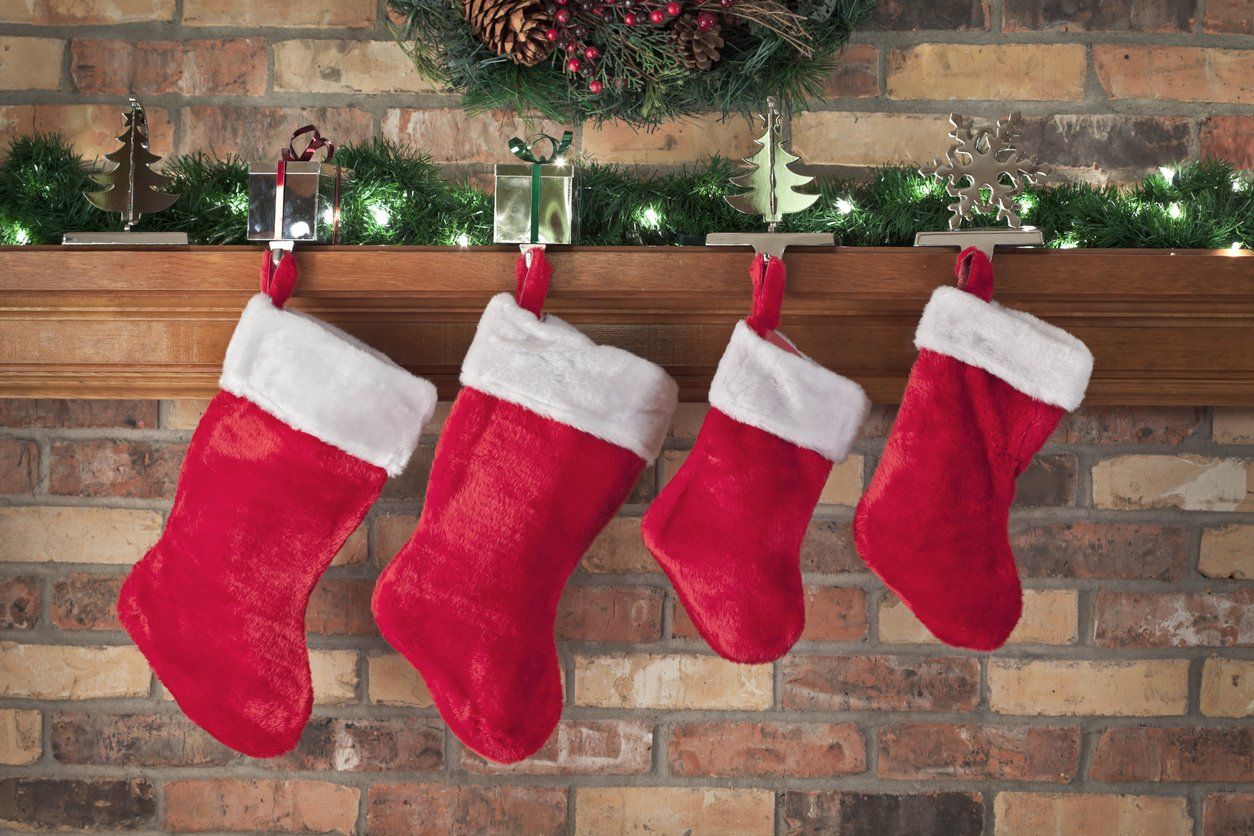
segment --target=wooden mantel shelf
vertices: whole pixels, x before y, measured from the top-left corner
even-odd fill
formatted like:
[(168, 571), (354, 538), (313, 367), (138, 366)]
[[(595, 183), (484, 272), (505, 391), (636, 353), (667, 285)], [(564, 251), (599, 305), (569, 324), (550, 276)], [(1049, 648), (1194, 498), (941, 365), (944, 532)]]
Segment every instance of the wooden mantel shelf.
[[(0, 395), (39, 397), (195, 397), (213, 393), (223, 352), (241, 308), (257, 287), (259, 247), (200, 247), (144, 251), (0, 247)], [(1110, 404), (1254, 404), (1254, 256), (1224, 251), (1071, 250), (1004, 253), (995, 257), (998, 301), (1036, 314), (1070, 331), (1089, 345), (1097, 359), (1088, 402)], [(702, 400), (732, 325), (748, 309), (748, 252), (697, 248), (553, 248), (554, 282), (547, 309), (577, 324), (598, 341), (619, 345), (668, 367), (687, 400)], [(509, 248), (326, 247), (297, 252), (300, 280), (292, 305), (345, 328), (452, 395), (458, 370), (479, 315), (490, 295), (510, 288), (517, 251)], [(894, 248), (814, 248), (791, 251), (783, 330), (817, 361), (859, 381), (876, 402), (896, 402), (915, 354), (911, 335), (932, 288), (952, 280), (953, 252)]]

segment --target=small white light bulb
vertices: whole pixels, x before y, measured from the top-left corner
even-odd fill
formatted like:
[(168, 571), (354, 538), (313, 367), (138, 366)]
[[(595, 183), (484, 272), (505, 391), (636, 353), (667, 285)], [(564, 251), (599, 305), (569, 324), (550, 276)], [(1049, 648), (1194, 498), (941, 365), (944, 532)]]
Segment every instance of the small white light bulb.
[(852, 213), (855, 207), (851, 200), (844, 198), (840, 198), (836, 200), (835, 205), (836, 211), (843, 216), (847, 216)]
[(1228, 250), (1232, 253), (1236, 253), (1241, 250), (1243, 246), (1240, 241), (1233, 241)]
[(655, 229), (659, 228), (661, 221), (661, 214), (653, 207), (648, 207), (641, 213), (641, 221), (647, 227)]
[(375, 222), (381, 226), (385, 226), (389, 224), (390, 220), (390, 213), (385, 205), (376, 202), (369, 207)]
[(1168, 183), (1172, 183), (1176, 174), (1176, 168), (1169, 166), (1162, 166), (1158, 169), (1160, 174)]
[(1168, 215), (1173, 219), (1179, 219), (1183, 217), (1185, 213), (1182, 205), (1178, 202), (1173, 202), (1168, 206), (1167, 211)]
[(464, 249), (470, 246), (470, 236), (466, 233), (462, 233), (456, 237), (456, 242), (459, 247)]

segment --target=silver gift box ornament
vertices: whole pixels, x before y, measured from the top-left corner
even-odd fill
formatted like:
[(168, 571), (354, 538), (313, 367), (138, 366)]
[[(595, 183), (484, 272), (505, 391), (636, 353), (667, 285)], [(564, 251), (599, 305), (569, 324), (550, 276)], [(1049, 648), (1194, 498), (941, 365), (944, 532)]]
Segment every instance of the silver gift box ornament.
[(283, 161), (284, 175), (281, 186), (277, 176), (280, 162), (251, 162), (249, 166), (249, 191), (248, 240), (266, 241), (281, 240), (308, 242), (338, 243), (339, 215), (344, 184), (351, 180), (352, 172), (334, 165), (312, 161)]
[[(578, 169), (568, 164), (568, 153), (573, 135), (571, 131), (565, 131), (560, 139), (541, 133), (533, 135), (527, 142), (517, 136), (509, 141), (510, 151), (526, 164), (497, 164), (494, 173), (494, 243), (511, 243), (573, 244), (578, 240)], [(548, 144), (550, 153), (543, 155), (536, 150), (543, 142)]]
[(537, 236), (535, 242), (531, 239), (533, 166), (525, 164), (500, 164), (495, 166), (494, 231), (494, 243), (526, 243), (571, 244), (577, 240), (577, 169), (570, 165), (540, 164)]

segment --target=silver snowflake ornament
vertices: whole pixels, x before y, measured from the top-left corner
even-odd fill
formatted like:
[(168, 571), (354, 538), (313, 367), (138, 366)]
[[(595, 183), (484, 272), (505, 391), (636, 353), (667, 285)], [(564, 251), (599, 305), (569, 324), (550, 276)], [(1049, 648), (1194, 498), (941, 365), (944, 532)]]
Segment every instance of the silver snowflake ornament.
[(939, 158), (920, 168), (920, 173), (937, 177), (946, 182), (946, 194), (958, 199), (948, 207), (953, 214), (949, 221), (949, 229), (958, 229), (964, 220), (973, 220), (974, 213), (997, 211), (997, 221), (1006, 220), (1009, 227), (1016, 229), (1021, 228), (1021, 221), (1016, 209), (1016, 200), (1026, 185), (1039, 183), (1049, 172), (1051, 168), (1038, 162), (1035, 157), (1023, 156), (1015, 143), (1022, 134), (1020, 114), (1016, 112), (992, 125), (975, 123), (975, 119), (958, 114), (950, 114), (952, 144), (943, 160)]

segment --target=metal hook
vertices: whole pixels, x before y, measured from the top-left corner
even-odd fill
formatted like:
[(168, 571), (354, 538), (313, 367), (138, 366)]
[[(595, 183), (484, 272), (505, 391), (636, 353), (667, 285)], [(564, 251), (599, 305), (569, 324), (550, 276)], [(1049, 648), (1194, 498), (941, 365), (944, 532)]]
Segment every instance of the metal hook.
[(532, 261), (532, 252), (536, 250), (545, 251), (546, 245), (542, 243), (522, 243), (519, 245), (526, 267), (530, 268)]
[(831, 246), (835, 243), (833, 233), (795, 233), (751, 232), (749, 233), (711, 233), (706, 236), (705, 246), (752, 246), (755, 252), (763, 255), (766, 262), (773, 258), (781, 258), (788, 246)]
[(290, 253), (294, 252), (294, 241), (290, 240), (274, 240), (269, 242), (269, 246), (272, 264), (277, 265), (285, 252)]

